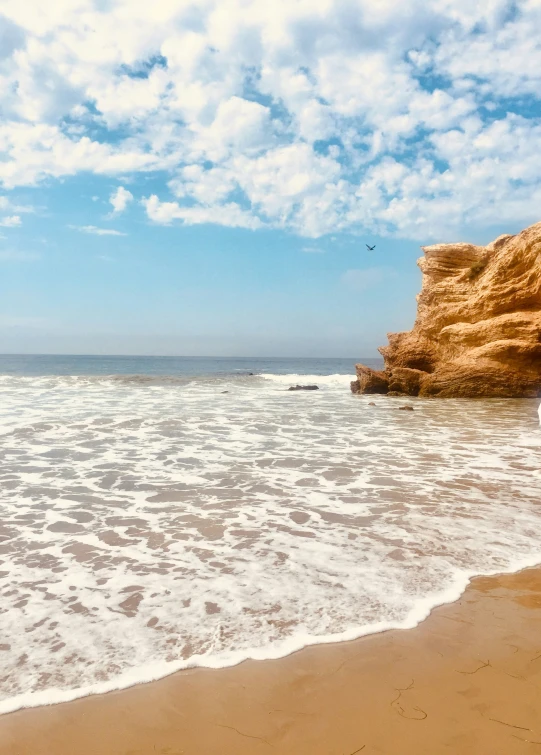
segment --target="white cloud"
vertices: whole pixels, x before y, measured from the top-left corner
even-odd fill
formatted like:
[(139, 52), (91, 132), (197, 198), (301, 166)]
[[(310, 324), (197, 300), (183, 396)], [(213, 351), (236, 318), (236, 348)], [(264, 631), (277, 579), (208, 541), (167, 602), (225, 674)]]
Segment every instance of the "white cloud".
[(308, 144), (295, 144), (270, 150), (258, 158), (238, 157), (232, 161), (231, 167), (239, 185), (249, 200), (256, 215), (275, 226), (291, 228), (308, 237), (316, 237), (335, 229), (340, 222), (339, 215), (348, 190), (344, 182), (340, 180), (340, 165), (333, 159), (316, 153)]
[(10, 197), (4, 196), (0, 196), (0, 212), (11, 212), (15, 214), (33, 213), (36, 210), (31, 206), (25, 205), (21, 205), (13, 202)]
[(168, 160), (146, 153), (131, 141), (121, 147), (95, 141), (85, 135), (78, 138), (72, 138), (64, 133), (59, 127), (46, 124), (23, 124), (13, 121), (8, 121), (0, 125), (0, 151), (4, 156), (4, 160), (0, 162), (0, 180), (6, 189), (21, 185), (33, 185), (47, 177), (59, 177), (73, 175), (81, 171), (93, 172), (98, 174), (111, 175), (123, 174), (130, 171), (143, 171), (166, 167)]
[(175, 202), (161, 202), (156, 195), (152, 195), (148, 198), (142, 199), (148, 218), (157, 224), (168, 225), (174, 220), (180, 220), (187, 225), (207, 223), (212, 224), (217, 224), (225, 226), (246, 228), (254, 230), (262, 226), (261, 221), (234, 203), (230, 203), (214, 206), (192, 206), (184, 207)]
[(234, 172), (226, 168), (211, 168), (206, 170), (198, 164), (192, 164), (185, 167), (179, 172), (178, 176), (169, 182), (169, 187), (178, 198), (191, 197), (203, 205), (213, 205), (224, 201), (238, 186)]
[(219, 161), (233, 154), (257, 154), (263, 149), (271, 146), (274, 141), (272, 132), (269, 108), (255, 102), (234, 96), (219, 104), (214, 118), (210, 126), (205, 124), (197, 128), (197, 135), (194, 141), (193, 149), (205, 155), (208, 160)]
[[(0, 183), (7, 190), (86, 172), (132, 181), (140, 173), (163, 171), (164, 186), (144, 203), (152, 222), (206, 223), (286, 229), (312, 239), (335, 231), (366, 231), (428, 239), (465, 225), (491, 224), (504, 218), (525, 222), (539, 219), (539, 131), (541, 127), (541, 6), (538, 0), (488, 0), (484, 4), (463, 0), (272, 0), (160, 0), (147, 4), (125, 0), (97, 4), (91, 0), (58, 0), (54, 2), (2, 0), (3, 23), (0, 77)], [(124, 211), (134, 196), (121, 185), (110, 197), (114, 216)], [(20, 210), (1, 206), (0, 210), (14, 217)]]
[(129, 203), (133, 200), (133, 196), (131, 192), (120, 185), (116, 191), (111, 194), (109, 200), (113, 208), (113, 214), (118, 215), (124, 211)]
[(10, 216), (6, 216), (0, 219), (0, 227), (16, 227), (21, 225), (22, 223), (21, 219), (19, 215), (14, 215)]
[(104, 236), (108, 235), (111, 236), (125, 236), (128, 234), (113, 229), (109, 229), (97, 227), (92, 225), (86, 226), (69, 226), (74, 230), (89, 234)]
[(362, 291), (374, 288), (386, 280), (396, 277), (397, 273), (393, 268), (384, 266), (382, 267), (376, 267), (361, 269), (351, 269), (346, 271), (342, 277), (342, 282), (349, 288), (355, 291)]

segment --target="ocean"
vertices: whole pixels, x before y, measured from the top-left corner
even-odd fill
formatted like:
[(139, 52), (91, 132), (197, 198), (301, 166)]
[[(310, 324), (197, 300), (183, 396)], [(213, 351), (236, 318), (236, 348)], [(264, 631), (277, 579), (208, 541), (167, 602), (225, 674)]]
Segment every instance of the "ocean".
[[(355, 359), (261, 359), (146, 357), (0, 356), (0, 712), (58, 702), (156, 679), (186, 667), (226, 667), (248, 658), (275, 659), (308, 645), (349, 639), (395, 627), (414, 627), (436, 606), (457, 599), (473, 575), (512, 571), (541, 562), (541, 440), (536, 401), (428, 399), (355, 396), (349, 390)], [(318, 392), (287, 391), (296, 383), (319, 385)], [(398, 411), (406, 403), (415, 407), (413, 412)]]

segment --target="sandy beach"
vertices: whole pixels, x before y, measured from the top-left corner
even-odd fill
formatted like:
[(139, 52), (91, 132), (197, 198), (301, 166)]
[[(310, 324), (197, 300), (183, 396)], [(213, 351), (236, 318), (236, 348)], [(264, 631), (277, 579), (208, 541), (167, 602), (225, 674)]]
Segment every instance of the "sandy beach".
[(288, 755), (352, 755), (356, 754), (413, 755), (448, 753), (464, 755), (508, 755), (541, 751), (541, 568), (515, 574), (475, 579), (458, 602), (435, 609), (427, 620), (413, 630), (391, 631), (349, 643), (312, 647), (280, 660), (244, 663), (230, 669), (184, 671), (154, 683), (66, 704), (11, 713), (0, 718), (0, 738), (2, 755), (142, 755), (243, 755), (272, 752)]

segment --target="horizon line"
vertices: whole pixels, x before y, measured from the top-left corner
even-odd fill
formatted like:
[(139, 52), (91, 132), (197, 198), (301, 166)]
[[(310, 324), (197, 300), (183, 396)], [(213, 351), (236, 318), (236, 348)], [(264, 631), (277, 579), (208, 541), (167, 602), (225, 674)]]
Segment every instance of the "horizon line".
[(357, 361), (360, 359), (382, 359), (382, 357), (376, 356), (357, 357), (351, 356), (295, 356), (287, 355), (257, 356), (249, 355), (245, 356), (239, 355), (212, 355), (160, 354), (126, 354), (106, 353), (102, 354), (98, 353), (81, 353), (33, 352), (0, 352), (0, 358), (5, 357), (79, 357), (102, 358), (110, 357), (121, 358), (134, 358), (187, 359), (266, 359), (270, 360), (285, 359), (312, 360), (316, 359), (325, 360), (348, 360)]
[(307, 356), (273, 355), (258, 356), (250, 355), (214, 355), (210, 354), (202, 355), (178, 354), (151, 354), (147, 353), (131, 354), (105, 353), (91, 353), (67, 352), (63, 353), (53, 352), (0, 352), (0, 357), (22, 357), (43, 356), (72, 357), (107, 357), (136, 358), (143, 357), (166, 358), (205, 359), (316, 359), (326, 359), (331, 360), (344, 359), (351, 359), (353, 360), (361, 358), (370, 359), (375, 359), (382, 358), (378, 356), (374, 357), (367, 356), (365, 357), (343, 356)]

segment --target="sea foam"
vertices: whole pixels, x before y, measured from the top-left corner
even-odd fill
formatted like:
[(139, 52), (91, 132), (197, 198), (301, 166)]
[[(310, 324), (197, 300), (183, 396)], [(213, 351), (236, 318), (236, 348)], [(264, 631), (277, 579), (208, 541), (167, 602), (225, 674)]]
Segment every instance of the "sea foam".
[[(349, 639), (390, 628), (416, 626), (434, 606), (457, 599), (473, 575), (515, 570), (541, 561), (539, 542), (541, 481), (537, 474), (541, 440), (534, 401), (414, 401), (414, 413), (397, 412), (400, 400), (351, 396), (347, 389), (351, 376), (269, 375), (204, 379), (0, 378), (1, 525), (0, 534), (1, 713), (124, 687), (193, 666), (222, 667), (247, 659), (277, 658), (310, 644)], [(317, 382), (320, 392), (291, 395), (289, 384)]]

